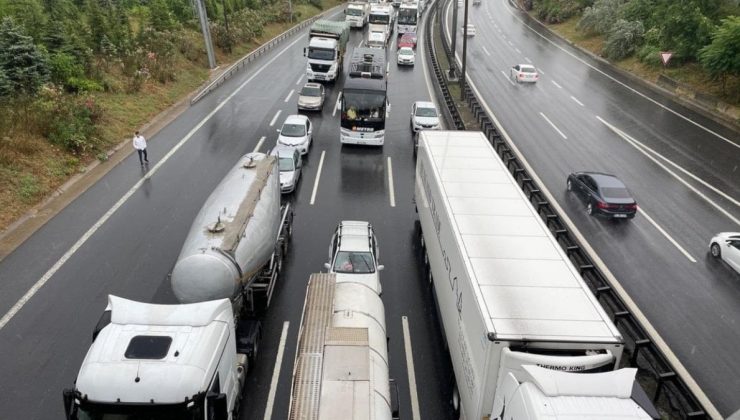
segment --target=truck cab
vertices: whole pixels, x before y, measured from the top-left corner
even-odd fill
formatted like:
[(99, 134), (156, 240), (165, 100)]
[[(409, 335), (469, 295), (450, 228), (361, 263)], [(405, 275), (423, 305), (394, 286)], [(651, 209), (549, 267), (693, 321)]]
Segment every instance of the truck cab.
[(369, 11), (369, 3), (354, 2), (350, 2), (345, 10), (345, 21), (349, 23), (351, 27), (356, 28), (363, 28), (368, 21)]
[(109, 418), (168, 418), (186, 420), (229, 420), (238, 411), (248, 363), (248, 354), (237, 354), (237, 342), (231, 302), (227, 299), (190, 304), (172, 305), (145, 304), (109, 295), (109, 303), (96, 329), (93, 342), (81, 366), (74, 389), (64, 390), (65, 415), (67, 420)]

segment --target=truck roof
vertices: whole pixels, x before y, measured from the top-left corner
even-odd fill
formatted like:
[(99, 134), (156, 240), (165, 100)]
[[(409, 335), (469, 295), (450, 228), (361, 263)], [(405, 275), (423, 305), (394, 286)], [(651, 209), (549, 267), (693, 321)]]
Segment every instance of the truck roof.
[(308, 419), (319, 420), (341, 419), (354, 420), (391, 420), (388, 360), (384, 308), (379, 295), (368, 288), (352, 282), (342, 283), (335, 274), (321, 273), (310, 275), (301, 323), (293, 378), (289, 416), (290, 420)]
[(356, 47), (353, 51), (350, 61), (349, 74), (350, 78), (362, 77), (376, 79), (385, 79), (386, 73), (385, 50), (365, 47)]
[(110, 295), (107, 310), (111, 311), (111, 321), (100, 332), (91, 346), (83, 362), (76, 381), (76, 387), (83, 397), (95, 402), (112, 403), (118, 401), (124, 403), (180, 403), (207, 389), (218, 363), (218, 359), (214, 357), (214, 348), (223, 348), (234, 329), (231, 303), (228, 299), (190, 304), (170, 305), (146, 304)]
[(442, 193), (441, 199), (444, 210), (450, 217), (455, 240), (491, 340), (570, 341), (621, 343), (622, 339), (618, 331), (486, 138), (481, 132), (450, 131), (421, 131), (419, 153), (428, 157), (432, 167), (426, 169), (424, 177), (436, 179)]
[(344, 21), (335, 21), (323, 19), (318, 19), (311, 25), (309, 33), (311, 34), (316, 33), (326, 34), (323, 36), (332, 36), (338, 38), (344, 34), (348, 34), (350, 27), (348, 23)]

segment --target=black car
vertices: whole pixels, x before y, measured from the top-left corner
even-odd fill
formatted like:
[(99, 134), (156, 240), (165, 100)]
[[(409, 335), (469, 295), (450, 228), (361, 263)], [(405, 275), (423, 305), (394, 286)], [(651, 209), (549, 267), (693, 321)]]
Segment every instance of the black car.
[(634, 218), (637, 210), (637, 204), (626, 187), (616, 176), (608, 174), (595, 172), (577, 172), (569, 175), (567, 181), (567, 190), (575, 193), (587, 204), (586, 210), (589, 215), (599, 214), (612, 218)]

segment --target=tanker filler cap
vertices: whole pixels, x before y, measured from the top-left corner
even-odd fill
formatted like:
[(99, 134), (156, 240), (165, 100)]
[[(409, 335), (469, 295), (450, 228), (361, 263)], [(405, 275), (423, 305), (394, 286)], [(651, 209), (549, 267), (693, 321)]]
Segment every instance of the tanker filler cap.
[(219, 215), (216, 222), (207, 226), (207, 228), (209, 232), (214, 233), (219, 233), (224, 231), (225, 230), (225, 226), (223, 222), (221, 222), (220, 217), (220, 215)]

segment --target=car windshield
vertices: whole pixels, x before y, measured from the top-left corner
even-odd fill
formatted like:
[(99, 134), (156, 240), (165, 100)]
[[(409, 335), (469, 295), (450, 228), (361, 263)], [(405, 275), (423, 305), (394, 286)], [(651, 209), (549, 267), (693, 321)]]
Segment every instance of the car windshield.
[(300, 137), (305, 136), (306, 132), (304, 124), (291, 124), (285, 123), (280, 132), (281, 136), (293, 137)]
[(363, 274), (376, 272), (373, 259), (371, 252), (362, 252), (340, 251), (337, 254), (334, 262), (333, 271), (339, 273), (356, 273)]
[(321, 91), (319, 87), (304, 86), (302, 90), (301, 91), (300, 95), (303, 96), (319, 97), (321, 95)]
[(632, 198), (629, 192), (626, 188), (614, 187), (604, 187), (600, 189), (602, 194), (605, 198), (612, 198), (621, 199)]
[(520, 71), (524, 73), (536, 73), (536, 71), (534, 68), (530, 67), (521, 67), (521, 69)]
[(399, 51), (399, 55), (406, 55), (410, 56), (414, 54), (413, 51), (413, 50), (406, 48), (401, 48)]
[(282, 172), (293, 172), (294, 170), (293, 158), (284, 158), (280, 157), (278, 161), (279, 171)]
[(421, 117), (437, 117), (437, 113), (435, 108), (418, 107), (416, 110), (415, 115)]
[(83, 402), (78, 408), (75, 418), (78, 420), (195, 420), (204, 418), (202, 403), (158, 404), (134, 404), (130, 405), (122, 404), (102, 404)]

